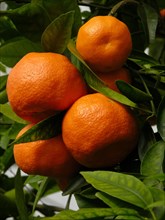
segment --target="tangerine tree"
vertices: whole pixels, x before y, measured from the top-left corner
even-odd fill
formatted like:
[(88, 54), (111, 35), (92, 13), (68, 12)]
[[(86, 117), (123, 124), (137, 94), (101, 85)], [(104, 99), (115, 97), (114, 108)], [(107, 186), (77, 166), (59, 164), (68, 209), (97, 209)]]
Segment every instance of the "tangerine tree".
[[(163, 220), (165, 215), (165, 191), (164, 159), (165, 151), (165, 18), (164, 14), (165, 6), (164, 0), (73, 0), (13, 0), (0, 0), (0, 7), (0, 202), (0, 219), (39, 219), (43, 220), (116, 219)], [(66, 205), (59, 206), (55, 192), (59, 192), (68, 199)], [(47, 203), (46, 198), (51, 198), (54, 194), (53, 201)], [(72, 198), (76, 203), (76, 208), (71, 205)]]

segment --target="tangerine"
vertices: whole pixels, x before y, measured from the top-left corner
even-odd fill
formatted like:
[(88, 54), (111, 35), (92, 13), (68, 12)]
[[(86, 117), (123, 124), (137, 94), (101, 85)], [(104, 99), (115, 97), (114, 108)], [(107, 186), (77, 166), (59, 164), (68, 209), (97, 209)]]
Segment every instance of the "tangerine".
[(94, 16), (84, 24), (80, 28), (78, 32), (76, 43), (76, 47), (78, 51), (82, 57), (93, 71), (97, 73), (98, 72), (107, 72), (116, 70), (121, 68), (127, 59), (132, 49), (132, 41), (130, 32), (126, 24), (116, 18), (112, 16)]
[(40, 53), (36, 52), (32, 52), (25, 55), (13, 68), (10, 73), (8, 77), (7, 84), (7, 92), (9, 101), (14, 112), (19, 116), (24, 119), (33, 123), (40, 121), (52, 115), (57, 111), (65, 110), (71, 106), (75, 100), (82, 96), (86, 94), (86, 86), (84, 81), (79, 72), (66, 56), (60, 54), (47, 52)]
[[(66, 147), (62, 139), (61, 135), (45, 140), (39, 140), (31, 142), (26, 143), (14, 144), (14, 156), (16, 164), (20, 167), (21, 170), (28, 174), (36, 175), (40, 175), (47, 176), (55, 178), (61, 189), (65, 188), (69, 181), (79, 170), (80, 166), (74, 159)], [(32, 127), (35, 124), (28, 124), (18, 133), (17, 137), (19, 137)]]
[(98, 168), (109, 167), (115, 165), (120, 162), (128, 156), (135, 148), (137, 144), (138, 137), (139, 131), (137, 122), (135, 117), (133, 113), (129, 108), (124, 105), (110, 99), (99, 93), (92, 93), (84, 96), (78, 99), (70, 108), (65, 115), (62, 124), (62, 134), (64, 142), (66, 146), (71, 153), (74, 158), (81, 164), (86, 167), (91, 168)]

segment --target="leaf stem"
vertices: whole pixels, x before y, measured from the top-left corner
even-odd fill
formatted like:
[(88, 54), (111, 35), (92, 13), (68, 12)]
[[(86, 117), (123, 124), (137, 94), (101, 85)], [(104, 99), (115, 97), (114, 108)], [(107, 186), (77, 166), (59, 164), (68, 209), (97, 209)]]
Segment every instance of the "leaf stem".
[(120, 7), (122, 7), (128, 3), (131, 3), (138, 4), (140, 3), (135, 0), (124, 0), (122, 1), (121, 1), (114, 6), (111, 10), (108, 15), (115, 15), (117, 11)]

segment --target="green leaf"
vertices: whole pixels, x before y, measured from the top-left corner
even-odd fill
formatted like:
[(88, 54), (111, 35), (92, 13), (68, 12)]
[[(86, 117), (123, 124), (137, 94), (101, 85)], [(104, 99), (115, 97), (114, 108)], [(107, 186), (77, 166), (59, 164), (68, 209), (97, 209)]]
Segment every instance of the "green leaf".
[[(159, 63), (165, 64), (165, 59), (163, 59), (165, 55), (165, 39), (160, 37), (157, 37), (149, 46), (149, 55), (156, 59), (157, 60), (161, 62)], [(158, 49), (159, 47), (159, 51)]]
[(144, 13), (145, 11), (147, 25), (148, 29), (149, 37), (149, 41), (150, 43), (154, 41), (156, 32), (156, 30), (158, 22), (158, 14), (156, 10), (148, 4), (143, 3)]
[(62, 14), (51, 23), (49, 25), (42, 34), (41, 43), (45, 51), (51, 52), (60, 53), (62, 54), (66, 48), (69, 41), (71, 37), (73, 23), (74, 21), (74, 11), (71, 11), (64, 14)]
[(142, 208), (146, 208), (147, 206), (153, 202), (153, 200), (152, 196), (150, 192), (147, 188), (140, 180), (133, 176), (115, 172), (105, 171), (95, 171), (93, 172), (81, 172), (81, 173), (88, 183), (92, 184), (93, 187), (102, 192), (106, 193), (111, 196), (115, 197), (129, 203)]
[(42, 182), (45, 178), (45, 176), (35, 175), (29, 175), (26, 179), (24, 183), (26, 185), (27, 184), (31, 185), (34, 189), (39, 190), (39, 184), (38, 183)]
[(72, 31), (72, 37), (75, 37), (77, 34), (79, 28), (81, 24), (81, 15), (79, 7), (77, 3), (77, 0), (67, 0), (63, 1), (59, 0), (53, 1), (55, 0), (48, 0), (50, 1), (45, 0), (41, 1), (42, 0), (33, 0), (32, 3), (34, 3), (38, 5), (45, 10), (48, 16), (49, 14), (50, 23), (56, 18), (63, 14), (64, 14), (70, 11), (74, 11), (74, 21)]
[(152, 96), (133, 86), (129, 84), (122, 80), (118, 80), (117, 79), (116, 84), (118, 88), (121, 92), (121, 93), (134, 102), (138, 103), (139, 102), (149, 101), (152, 100)]
[(140, 19), (141, 26), (141, 30), (144, 34), (145, 38), (146, 43), (145, 41), (145, 46), (147, 46), (149, 42), (149, 35), (147, 23), (147, 19), (146, 14), (144, 9), (144, 5), (142, 4), (138, 4), (137, 13)]
[(142, 161), (146, 153), (152, 146), (156, 141), (155, 135), (151, 126), (149, 125), (151, 124), (145, 123), (141, 130), (141, 131), (138, 143), (138, 154), (141, 161)]
[[(134, 210), (122, 208), (120, 209), (102, 208), (83, 208), (77, 211), (68, 210), (62, 211), (58, 214), (52, 217), (43, 218), (43, 220), (56, 220), (54, 219), (63, 220), (89, 220), (94, 219), (92, 220), (109, 219), (115, 219), (113, 218), (122, 219), (131, 219), (138, 220), (142, 219), (144, 220), (144, 218), (139, 216), (139, 214)], [(121, 217), (123, 218), (120, 218)]]
[(14, 9), (7, 10), (5, 11), (1, 11), (0, 14), (2, 16), (6, 16), (10, 18), (14, 24), (18, 32), (19, 32), (24, 36), (31, 40), (36, 42), (40, 40), (40, 37), (42, 33), (46, 27), (51, 21), (49, 15), (45, 9), (45, 8), (40, 6), (37, 2), (33, 1), (33, 2), (22, 5), (21, 6)]
[(0, 72), (6, 73), (6, 68), (0, 61)]
[(20, 218), (26, 220), (28, 220), (28, 215), (27, 208), (25, 203), (25, 199), (23, 189), (22, 177), (21, 176), (20, 171), (18, 168), (17, 173), (15, 179), (15, 189), (16, 203)]
[(164, 200), (158, 201), (153, 203), (148, 206), (148, 208), (162, 207), (163, 207), (165, 203), (164, 204), (165, 200), (165, 198), (164, 196)]
[(14, 122), (10, 127), (8, 131), (8, 137), (13, 140), (15, 139), (18, 134), (18, 132), (26, 125), (22, 124), (19, 123), (15, 122)]
[(97, 197), (110, 207), (113, 208), (130, 207), (130, 204), (128, 205), (129, 204), (121, 200), (107, 194), (103, 192), (97, 192), (96, 194), (96, 198)]
[(6, 171), (7, 171), (8, 168), (12, 166), (10, 165), (13, 165), (14, 161), (13, 156), (13, 146), (12, 146), (8, 148), (7, 148), (4, 153), (0, 158), (0, 171), (4, 173)]
[(165, 96), (164, 96), (158, 108), (157, 119), (157, 125), (158, 131), (160, 134), (163, 140), (165, 141)]
[(13, 111), (8, 103), (4, 104), (0, 104), (0, 113), (4, 114), (6, 116), (16, 122), (23, 124), (27, 124), (27, 122), (16, 115), (14, 111), (13, 113)]
[(1, 76), (0, 77), (0, 91), (4, 90), (6, 87), (6, 86), (8, 75), (3, 75)]
[(18, 214), (17, 208), (15, 202), (8, 197), (10, 196), (7, 196), (3, 193), (0, 192), (0, 211), (1, 209), (0, 214), (0, 219), (5, 219), (10, 216), (16, 217)]
[(40, 45), (29, 40), (23, 37), (16, 37), (18, 38), (14, 38), (6, 42), (2, 45), (1, 44), (0, 50), (0, 54), (1, 54), (0, 58), (0, 62), (1, 62), (7, 66), (9, 67), (13, 67), (24, 55), (30, 52), (36, 51), (34, 52), (39, 52), (43, 51)]
[(92, 200), (85, 197), (80, 194), (74, 194), (76, 201), (77, 204), (80, 209), (85, 208), (94, 208), (99, 207), (97, 208), (101, 207), (104, 207), (102, 203), (100, 203), (98, 199), (92, 199)]
[(96, 199), (95, 192), (96, 194), (96, 190), (92, 187), (91, 186), (87, 188), (83, 190), (82, 189), (80, 194), (84, 197), (90, 199)]
[(10, 19), (8, 19), (5, 15), (4, 17), (0, 17), (0, 44), (1, 44), (10, 39), (11, 38), (18, 36), (19, 34), (16, 30), (13, 24)]
[(141, 64), (141, 66), (146, 65), (144, 64), (150, 65), (148, 64), (152, 65), (156, 65), (159, 64), (158, 61), (155, 60), (155, 59), (148, 55), (143, 52), (137, 50), (133, 50), (129, 58), (127, 59), (132, 60), (138, 64), (138, 65)]
[(164, 203), (165, 205), (164, 201), (165, 203), (165, 193), (162, 188), (162, 190), (152, 187), (149, 187), (150, 190), (152, 194), (154, 199), (154, 203), (150, 204), (148, 208), (154, 208), (155, 214), (157, 218), (158, 219), (163, 220), (165, 215), (165, 208)]
[(152, 147), (147, 151), (141, 163), (141, 174), (145, 176), (155, 175), (158, 174), (162, 174), (163, 172), (163, 165), (165, 149), (165, 143), (164, 141), (160, 141), (155, 143), (154, 143)]
[(126, 105), (136, 108), (138, 107), (137, 105), (126, 97), (121, 94), (118, 93), (112, 90), (108, 87), (106, 86), (104, 82), (99, 79), (93, 71), (92, 71), (81, 57), (77, 50), (76, 50), (74, 41), (72, 40), (71, 39), (68, 45), (68, 48), (73, 55), (82, 63), (84, 69), (83, 74), (83, 76), (88, 85), (95, 90), (101, 93), (114, 100)]
[(32, 214), (35, 210), (36, 206), (38, 202), (41, 198), (44, 192), (48, 182), (48, 177), (45, 177), (41, 183), (38, 191), (37, 192), (35, 199), (33, 203), (33, 205)]
[(8, 102), (8, 98), (7, 93), (5, 88), (4, 90), (0, 92), (0, 104), (3, 104)]
[(62, 119), (64, 115), (64, 112), (61, 112), (42, 121), (36, 124), (22, 135), (10, 144), (14, 144), (25, 143), (40, 140), (44, 140), (57, 136), (61, 131), (61, 125)]

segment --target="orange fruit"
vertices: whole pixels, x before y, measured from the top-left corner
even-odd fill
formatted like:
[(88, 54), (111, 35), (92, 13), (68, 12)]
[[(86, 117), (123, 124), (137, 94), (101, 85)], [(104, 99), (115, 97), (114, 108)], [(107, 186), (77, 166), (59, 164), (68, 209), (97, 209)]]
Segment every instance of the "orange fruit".
[[(55, 178), (57, 182), (63, 190), (63, 188), (65, 188), (69, 181), (78, 171), (80, 167), (80, 165), (75, 161), (66, 147), (62, 139), (62, 135), (57, 135), (59, 136), (45, 140), (41, 140), (25, 143), (15, 144), (14, 147), (14, 156), (16, 164), (20, 167), (21, 170), (28, 174), (39, 175), (47, 176)], [(35, 124), (30, 124), (26, 126), (18, 133), (17, 137), (19, 137), (33, 126)]]
[(7, 92), (10, 104), (16, 114), (22, 118), (26, 120), (34, 123), (46, 118), (51, 115), (58, 111), (64, 110), (70, 107), (73, 103), (73, 102), (86, 93), (86, 86), (84, 81), (78, 71), (66, 56), (54, 53), (43, 53), (31, 52), (26, 55), (14, 66), (9, 75), (7, 83)]
[(165, 9), (164, 8), (160, 10), (160, 16), (163, 18), (165, 18)]
[(116, 18), (112, 16), (95, 16), (89, 20), (81, 26), (78, 32), (76, 43), (76, 47), (78, 51), (82, 57), (91, 68), (94, 72), (106, 72), (113, 71), (117, 69), (121, 68), (127, 59), (132, 49), (132, 41), (131, 37), (130, 32), (126, 24)]
[(118, 80), (122, 80), (128, 83), (131, 83), (132, 82), (130, 73), (128, 69), (123, 67), (118, 70), (107, 73), (97, 73), (97, 76), (103, 81), (104, 81), (107, 86), (111, 89), (117, 92), (120, 92), (116, 84), (117, 79)]
[(89, 168), (98, 168), (109, 167), (114, 165), (120, 162), (127, 157), (128, 154), (136, 147), (139, 133), (138, 129), (138, 125), (135, 117), (130, 109), (123, 105), (117, 102), (110, 99), (99, 93), (95, 93), (93, 94), (89, 94), (78, 99), (70, 108), (65, 115), (62, 124), (62, 134), (64, 142), (66, 146), (71, 153), (74, 158), (81, 164)]

